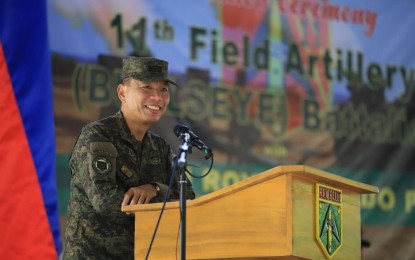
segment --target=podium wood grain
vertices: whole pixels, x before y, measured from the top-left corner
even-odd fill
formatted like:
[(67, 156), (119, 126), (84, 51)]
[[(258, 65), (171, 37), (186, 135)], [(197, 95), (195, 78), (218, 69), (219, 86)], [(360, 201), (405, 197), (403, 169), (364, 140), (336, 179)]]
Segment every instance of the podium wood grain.
[[(342, 190), (343, 240), (342, 245), (332, 259), (360, 259), (360, 195), (366, 193), (378, 193), (378, 188), (305, 166), (300, 165), (276, 167), (227, 187), (187, 202), (187, 208), (186, 259), (326, 259), (315, 238), (315, 183), (319, 182)], [(179, 202), (167, 202), (149, 259), (175, 259), (180, 257), (180, 229)], [(162, 204), (160, 203), (142, 205), (124, 206), (121, 211), (135, 213), (135, 259), (145, 259)]]

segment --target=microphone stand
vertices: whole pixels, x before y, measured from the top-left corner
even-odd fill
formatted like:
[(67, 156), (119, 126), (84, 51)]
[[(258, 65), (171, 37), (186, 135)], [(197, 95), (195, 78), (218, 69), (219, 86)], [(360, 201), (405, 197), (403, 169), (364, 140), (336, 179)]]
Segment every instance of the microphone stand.
[(191, 151), (191, 146), (189, 146), (190, 138), (189, 132), (182, 134), (183, 138), (183, 143), (179, 147), (179, 151), (178, 155), (176, 159), (179, 172), (179, 188), (180, 192), (179, 193), (179, 202), (181, 215), (180, 236), (180, 260), (186, 260), (186, 209), (187, 187), (187, 182), (185, 174), (187, 153)]

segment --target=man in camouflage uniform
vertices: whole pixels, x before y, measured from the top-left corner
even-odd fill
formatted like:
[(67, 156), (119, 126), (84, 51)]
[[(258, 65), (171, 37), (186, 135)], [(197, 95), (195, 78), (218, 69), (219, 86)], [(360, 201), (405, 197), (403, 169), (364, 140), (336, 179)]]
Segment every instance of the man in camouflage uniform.
[[(153, 58), (141, 58), (129, 56), (123, 59), (122, 80), (117, 89), (118, 96), (121, 102), (121, 110), (115, 115), (89, 124), (84, 127), (74, 147), (69, 162), (72, 176), (70, 201), (68, 208), (68, 222), (65, 235), (64, 259), (134, 259), (134, 217), (121, 211), (121, 206), (148, 203), (158, 201), (162, 201), (167, 191), (172, 169), (171, 148), (164, 139), (148, 131), (151, 124), (157, 122), (165, 112), (170, 100), (169, 89), (169, 83), (176, 84), (167, 78), (167, 62)], [(177, 176), (170, 195), (170, 199), (177, 200), (179, 196)], [(187, 199), (195, 199), (195, 194), (188, 180)]]

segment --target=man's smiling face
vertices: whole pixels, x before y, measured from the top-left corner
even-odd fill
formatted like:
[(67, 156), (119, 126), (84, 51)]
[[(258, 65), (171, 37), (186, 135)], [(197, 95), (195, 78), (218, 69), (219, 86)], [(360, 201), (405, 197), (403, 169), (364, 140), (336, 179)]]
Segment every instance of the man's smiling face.
[(125, 79), (123, 83), (119, 85), (118, 94), (122, 103), (122, 111), (125, 117), (137, 122), (147, 125), (157, 122), (164, 114), (170, 101), (169, 86), (166, 81), (149, 81), (149, 82), (132, 79)]

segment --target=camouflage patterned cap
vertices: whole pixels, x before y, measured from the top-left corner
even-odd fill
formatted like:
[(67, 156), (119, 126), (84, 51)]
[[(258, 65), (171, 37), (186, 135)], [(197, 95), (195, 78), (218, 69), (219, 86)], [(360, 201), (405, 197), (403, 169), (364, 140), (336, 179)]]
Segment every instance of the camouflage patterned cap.
[(138, 80), (145, 81), (156, 81), (163, 80), (168, 82), (176, 86), (178, 86), (177, 84), (168, 78), (168, 62), (158, 59), (150, 57), (146, 57), (126, 56), (122, 61), (122, 73), (121, 78), (124, 79), (128, 77), (131, 77)]

